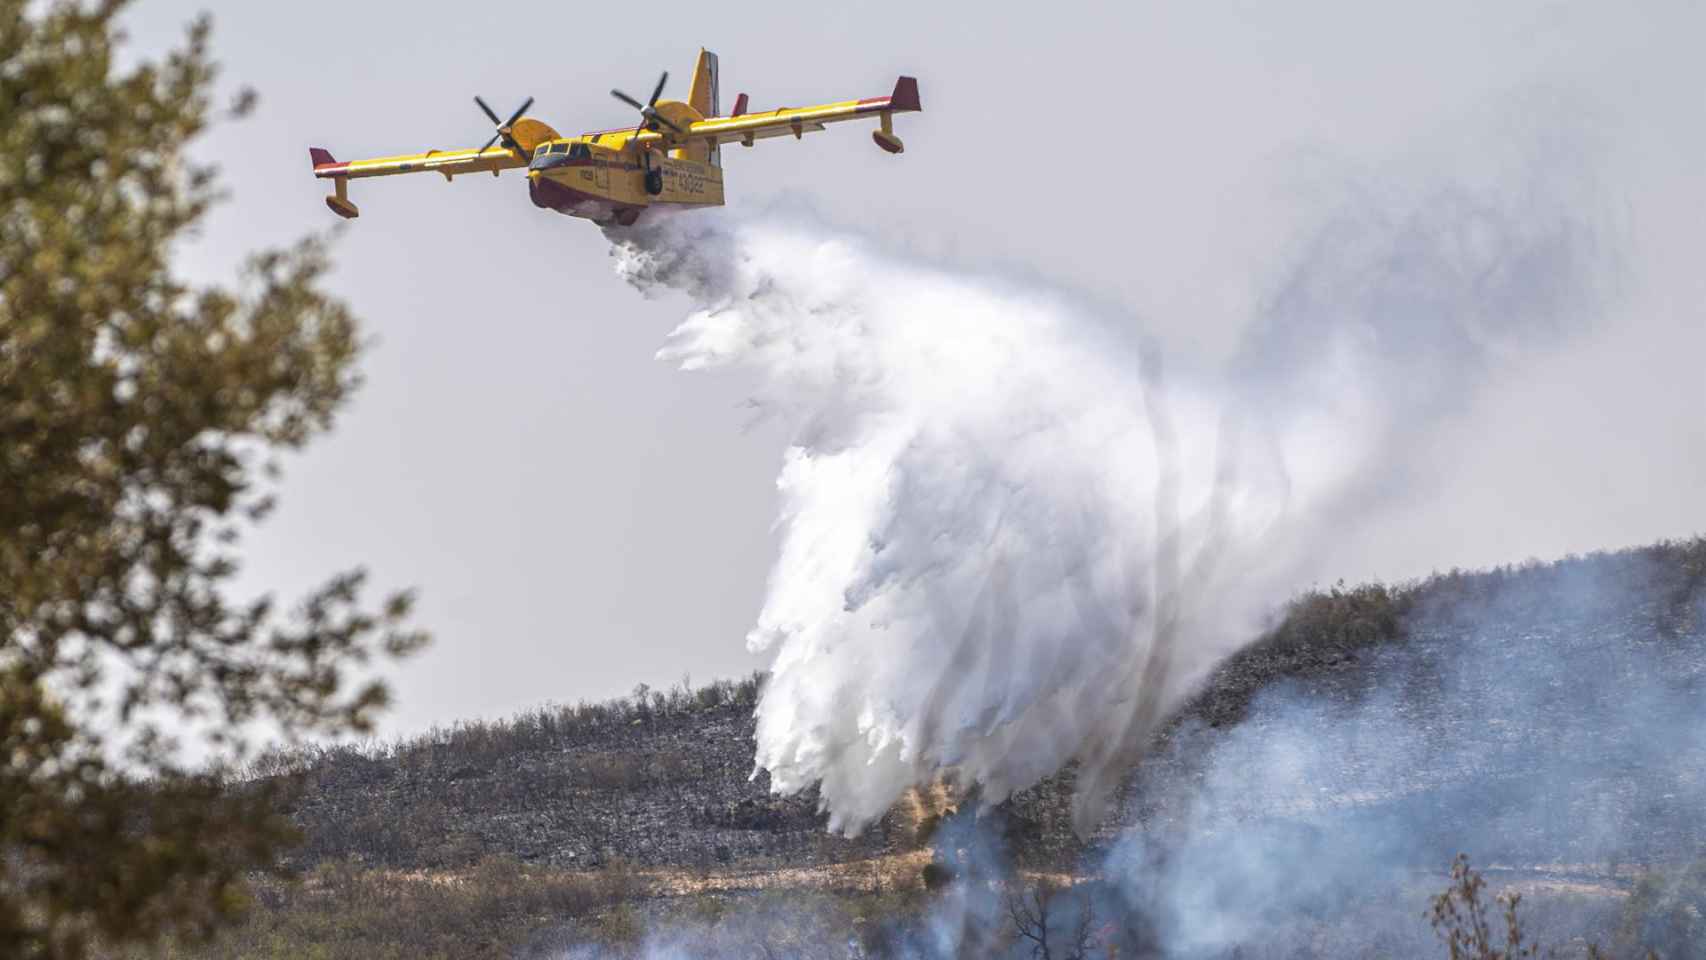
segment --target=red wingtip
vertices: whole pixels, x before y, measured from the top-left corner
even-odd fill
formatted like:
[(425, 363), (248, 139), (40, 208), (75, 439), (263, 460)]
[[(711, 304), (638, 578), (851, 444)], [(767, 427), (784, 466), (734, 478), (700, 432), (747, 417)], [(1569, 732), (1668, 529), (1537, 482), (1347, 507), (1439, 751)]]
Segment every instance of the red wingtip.
[(323, 165), (334, 164), (337, 162), (333, 156), (328, 150), (320, 147), (311, 147), (309, 151), (313, 167), (317, 168)]
[(730, 116), (737, 117), (745, 115), (749, 101), (747, 93), (738, 93), (733, 110)]
[(916, 78), (901, 75), (898, 79), (890, 99), (890, 108), (895, 111), (922, 111), (918, 86)]

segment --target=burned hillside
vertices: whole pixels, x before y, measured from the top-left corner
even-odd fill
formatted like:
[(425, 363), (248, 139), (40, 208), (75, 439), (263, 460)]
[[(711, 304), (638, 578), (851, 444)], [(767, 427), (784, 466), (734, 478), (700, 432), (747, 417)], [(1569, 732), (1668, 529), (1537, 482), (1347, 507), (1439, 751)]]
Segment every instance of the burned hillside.
[[(463, 722), (413, 740), (272, 758), (266, 772), (295, 771), (303, 787), (291, 814), (305, 836), (296, 865), (353, 857), (370, 865), (406, 869), (457, 870), (494, 853), (560, 869), (594, 869), (615, 859), (636, 866), (697, 869), (850, 861), (915, 848), (957, 798), (903, 804), (854, 840), (828, 834), (814, 794), (774, 797), (765, 774), (752, 772), (752, 713), (763, 679), (756, 676), (694, 688), (685, 682), (668, 691), (639, 688), (629, 697), (603, 703), (540, 708), (505, 722)], [(1226, 738), (1276, 695), (1342, 716), (1403, 679), (1401, 713), (1424, 725), (1437, 718), (1441, 735), (1509, 753), (1534, 734), (1529, 725), (1563, 723), (1555, 712), (1586, 708), (1569, 702), (1567, 680), (1657, 669), (1699, 696), (1706, 601), (1706, 540), (1692, 541), (1477, 573), (1452, 572), (1410, 585), (1338, 587), (1296, 599), (1265, 636), (1225, 662), (1167, 728), (1124, 795), (1121, 815), (1092, 838), (1105, 846), (1124, 829), (1166, 812), (1180, 781), (1199, 774), (1210, 743)], [(1085, 854), (1069, 829), (1070, 770), (1002, 803), (993, 814), (1020, 859), (1067, 863)], [(1524, 765), (1500, 762), (1495, 769), (1429, 769), (1441, 789), (1471, 788), (1490, 777), (1522, 777)], [(1561, 692), (1539, 708), (1508, 693), (1509, 712), (1501, 717), (1498, 690), (1520, 664), (1524, 678)], [(1485, 659), (1481, 693), (1447, 681), (1466, 655)], [(1605, 762), (1634, 778), (1647, 758), (1633, 744), (1626, 760)], [(1651, 839), (1651, 844), (1686, 842), (1678, 833)], [(1674, 828), (1691, 830), (1681, 809)], [(1245, 814), (1264, 815), (1258, 799)]]

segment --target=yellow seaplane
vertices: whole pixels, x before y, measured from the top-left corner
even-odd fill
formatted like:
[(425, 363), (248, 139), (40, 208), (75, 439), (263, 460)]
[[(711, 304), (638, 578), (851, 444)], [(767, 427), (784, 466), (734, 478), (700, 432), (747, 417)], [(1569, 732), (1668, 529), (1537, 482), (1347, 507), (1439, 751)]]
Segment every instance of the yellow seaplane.
[(649, 208), (662, 204), (684, 207), (719, 206), (725, 202), (720, 146), (737, 142), (748, 148), (760, 139), (822, 131), (828, 123), (864, 118), (878, 119), (874, 142), (888, 153), (901, 154), (904, 145), (892, 128), (892, 114), (921, 110), (917, 81), (902, 75), (888, 96), (750, 113), (747, 93), (739, 94), (729, 115), (721, 116), (716, 55), (701, 50), (686, 101), (660, 100), (669, 76), (663, 73), (646, 103), (615, 89), (611, 96), (640, 111), (637, 126), (564, 137), (542, 121), (523, 115), (533, 103), (531, 96), (504, 121), (478, 95), (474, 101), (497, 128), (483, 147), (341, 162), (321, 147), (309, 149), (315, 177), (334, 181), (334, 193), (325, 198), (330, 209), (344, 218), (358, 217), (359, 211), (348, 195), (349, 180), (429, 171), (451, 180), (457, 175), (527, 168), (530, 196), (534, 205), (603, 224), (632, 225)]

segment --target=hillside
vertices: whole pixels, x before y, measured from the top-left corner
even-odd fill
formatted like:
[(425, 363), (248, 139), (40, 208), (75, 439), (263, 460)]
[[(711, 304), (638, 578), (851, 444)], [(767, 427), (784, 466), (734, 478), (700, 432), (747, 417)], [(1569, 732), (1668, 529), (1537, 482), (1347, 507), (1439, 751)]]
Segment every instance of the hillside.
[[(1011, 799), (984, 821), (1020, 868), (1152, 878), (1118, 887), (1128, 909), (1166, 914), (1181, 869), (1266, 891), (1284, 911), (1319, 913), (1370, 884), (1373, 873), (1439, 872), (1461, 848), (1516, 876), (1585, 883), (1615, 900), (1640, 881), (1642, 869), (1706, 856), (1706, 746), (1694, 739), (1706, 700), (1706, 539), (1476, 573), (1452, 572), (1409, 585), (1339, 588), (1298, 598), (1265, 636), (1223, 664), (1163, 734), (1122, 795), (1118, 816), (1084, 847), (1069, 832), (1070, 772)], [(531, 908), (477, 953), (499, 957), (527, 942), (564, 944), (639, 935), (655, 896), (793, 887), (902, 898), (919, 910), (925, 844), (956, 801), (944, 791), (913, 797), (856, 840), (827, 835), (814, 796), (771, 797), (765, 775), (751, 776), (753, 714), (760, 678), (646, 691), (609, 703), (543, 708), (501, 723), (468, 722), (400, 743), (273, 757), (257, 773), (301, 778), (292, 816), (305, 837), (292, 866), (329, 884), (371, 884), (378, 875), (485, 876), (484, 888), (574, 889)], [(1328, 865), (1317, 884), (1284, 882), (1304, 862)], [(857, 909), (824, 907), (828, 929), (854, 922)], [(300, 893), (277, 893), (273, 910), (305, 909)], [(1608, 900), (1571, 921), (1606, 917)], [(1236, 838), (1237, 866), (1226, 866), (1227, 837)]]

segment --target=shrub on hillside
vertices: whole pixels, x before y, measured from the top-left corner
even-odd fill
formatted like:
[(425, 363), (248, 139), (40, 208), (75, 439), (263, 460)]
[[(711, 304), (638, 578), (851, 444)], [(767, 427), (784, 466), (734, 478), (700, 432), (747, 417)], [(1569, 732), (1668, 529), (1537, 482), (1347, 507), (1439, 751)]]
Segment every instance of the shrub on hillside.
[(1624, 906), (1621, 923), (1615, 941), (1619, 952), (1633, 956), (1638, 949), (1647, 948), (1666, 958), (1699, 957), (1706, 948), (1706, 860), (1699, 860), (1678, 870), (1668, 872), (1656, 871), (1644, 875), (1638, 882)]
[[(1450, 960), (1509, 960), (1560, 956), (1556, 949), (1543, 951), (1526, 933), (1519, 912), (1522, 895), (1510, 890), (1495, 897), (1503, 932), (1503, 945), (1499, 943), (1485, 898), (1485, 881), (1462, 854), (1453, 863), (1450, 886), (1433, 899), (1428, 918), (1447, 949)], [(1657, 959), (1660, 955), (1679, 959), (1699, 955), (1699, 897), (1706, 892), (1706, 864), (1698, 864), (1674, 878), (1648, 877), (1625, 906), (1623, 926), (1616, 937), (1616, 953), (1607, 954), (1595, 942), (1584, 945), (1588, 960), (1611, 960), (1615, 957)]]
[(1093, 901), (1090, 897), (1077, 896), (1070, 886), (1048, 879), (1009, 888), (1004, 896), (1003, 909), (1015, 944), (1038, 960), (1089, 960), (1104, 944)]

